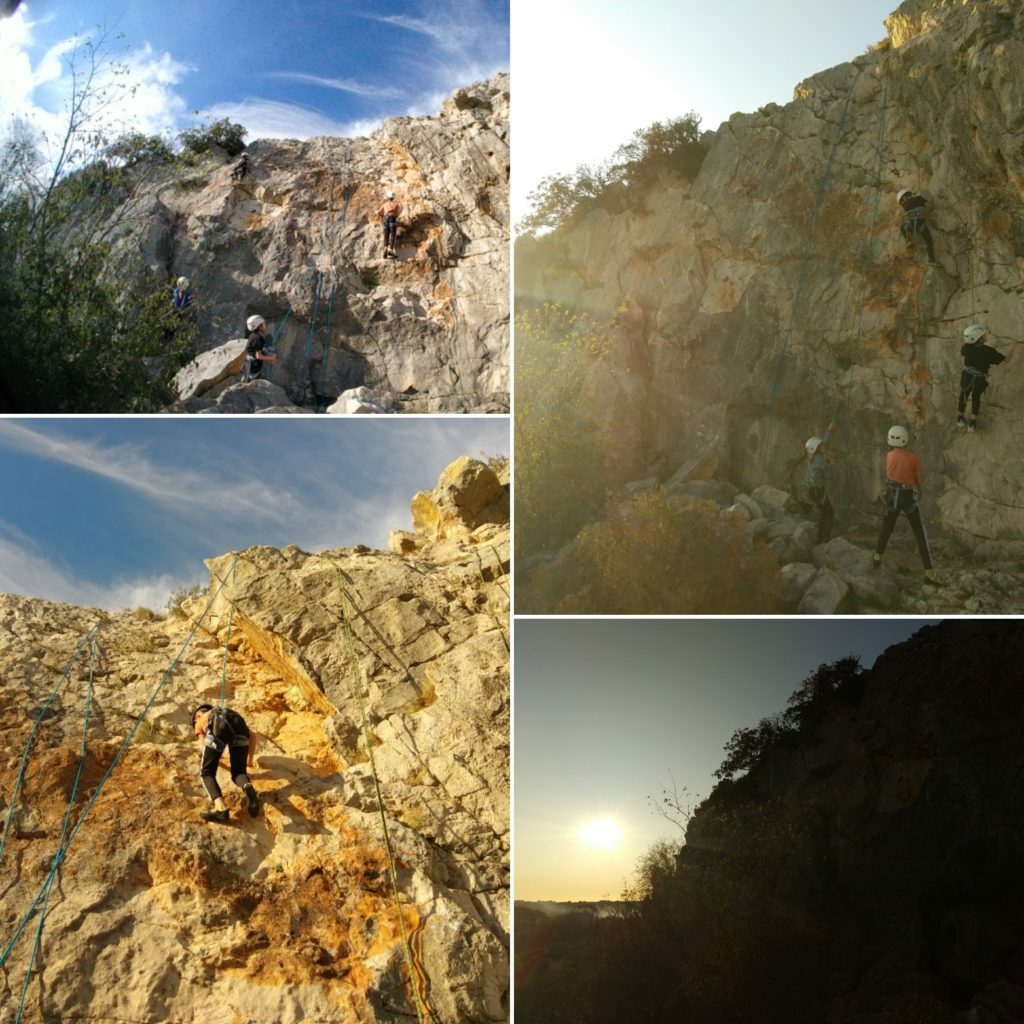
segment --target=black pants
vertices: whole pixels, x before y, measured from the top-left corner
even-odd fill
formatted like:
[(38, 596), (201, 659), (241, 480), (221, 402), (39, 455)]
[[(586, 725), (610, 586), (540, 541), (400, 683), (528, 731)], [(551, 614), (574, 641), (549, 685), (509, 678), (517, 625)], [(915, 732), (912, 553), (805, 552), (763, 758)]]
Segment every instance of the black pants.
[(384, 233), (384, 245), (386, 250), (389, 249), (394, 250), (397, 236), (397, 217), (391, 216), (385, 216), (383, 225)]
[(929, 546), (919, 508), (911, 490), (903, 489), (893, 492), (891, 483), (887, 497), (887, 506), (875, 551), (879, 556), (883, 554), (898, 519), (901, 513), (906, 516), (916, 539), (920, 556), (925, 570), (933, 568)]
[(912, 243), (915, 236), (921, 237), (925, 244), (929, 261), (934, 262), (934, 253), (932, 237), (928, 228), (923, 219), (917, 218), (908, 218), (901, 226), (901, 233), (908, 244)]
[[(209, 735), (203, 748), (200, 771), (200, 775), (204, 786), (211, 798), (215, 800), (223, 795), (216, 778), (216, 773), (225, 745)], [(248, 737), (243, 746), (239, 743), (228, 746), (230, 768), (232, 780), (241, 789), (251, 782), (246, 772), (248, 751)]]
[(975, 418), (979, 415), (981, 395), (988, 385), (988, 380), (986, 376), (972, 373), (965, 368), (961, 373), (960, 388), (958, 403), (958, 412), (961, 416), (965, 410), (966, 402), (969, 395), (971, 401), (972, 414)]
[(819, 508), (819, 517), (816, 544), (827, 543), (831, 538), (834, 520), (834, 509), (824, 488), (811, 487), (808, 491), (810, 500)]

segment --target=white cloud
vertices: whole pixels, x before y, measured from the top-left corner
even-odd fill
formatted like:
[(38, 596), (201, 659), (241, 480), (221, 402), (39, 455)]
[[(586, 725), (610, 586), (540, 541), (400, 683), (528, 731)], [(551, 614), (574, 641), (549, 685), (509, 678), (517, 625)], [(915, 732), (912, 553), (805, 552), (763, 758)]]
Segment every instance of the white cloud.
[(401, 91), (393, 87), (383, 87), (366, 84), (344, 79), (338, 79), (297, 72), (280, 71), (269, 73), (268, 77), (317, 85), (369, 98), (396, 98), (401, 96)]
[(305, 139), (315, 136), (339, 136), (349, 138), (370, 134), (380, 126), (381, 118), (347, 122), (340, 122), (314, 110), (299, 105), (257, 98), (248, 98), (240, 102), (216, 104), (200, 112), (200, 118), (215, 120), (226, 118), (245, 127), (250, 141), (262, 138)]
[(305, 515), (304, 503), (286, 489), (258, 479), (231, 477), (226, 470), (215, 476), (155, 463), (138, 446), (129, 444), (106, 445), (100, 442), (68, 439), (50, 430), (42, 432), (13, 420), (0, 420), (0, 445), (64, 464), (120, 484), (167, 508), (193, 515), (212, 511), (221, 512), (228, 518), (245, 515), (247, 519), (286, 523)]
[(55, 564), (38, 552), (29, 538), (9, 525), (0, 522), (0, 592), (41, 598), (88, 607), (99, 607), (110, 611), (143, 606), (159, 611), (164, 608), (173, 589), (192, 584), (195, 580), (174, 577), (166, 574), (129, 580), (118, 580), (106, 585), (99, 585), (77, 578), (66, 569)]

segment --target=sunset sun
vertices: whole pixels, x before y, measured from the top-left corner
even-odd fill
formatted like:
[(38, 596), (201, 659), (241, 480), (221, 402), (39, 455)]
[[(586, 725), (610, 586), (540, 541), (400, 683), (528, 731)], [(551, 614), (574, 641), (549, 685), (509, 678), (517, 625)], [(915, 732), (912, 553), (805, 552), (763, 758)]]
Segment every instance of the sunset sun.
[(577, 833), (581, 840), (589, 845), (605, 849), (609, 849), (615, 846), (619, 839), (621, 834), (619, 826), (611, 819), (606, 818), (590, 821), (581, 826)]

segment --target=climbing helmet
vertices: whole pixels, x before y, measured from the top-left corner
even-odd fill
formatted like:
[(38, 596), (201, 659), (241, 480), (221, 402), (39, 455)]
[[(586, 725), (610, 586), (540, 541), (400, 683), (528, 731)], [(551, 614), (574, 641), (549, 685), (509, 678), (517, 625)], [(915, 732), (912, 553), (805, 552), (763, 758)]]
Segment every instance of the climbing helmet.
[(253, 315), (247, 318), (246, 325), (248, 330), (251, 331), (257, 330), (261, 326), (265, 324), (265, 321), (263, 317), (259, 315)]
[(824, 440), (822, 437), (818, 436), (810, 437), (805, 444), (805, 449), (808, 455), (811, 456), (815, 455), (818, 449), (822, 444)]
[(887, 441), (890, 447), (905, 447), (909, 442), (909, 434), (906, 428), (901, 425), (894, 425), (888, 430)]
[(978, 341), (987, 334), (987, 330), (984, 326), (977, 324), (973, 324), (964, 329), (963, 335), (966, 342), (972, 344)]

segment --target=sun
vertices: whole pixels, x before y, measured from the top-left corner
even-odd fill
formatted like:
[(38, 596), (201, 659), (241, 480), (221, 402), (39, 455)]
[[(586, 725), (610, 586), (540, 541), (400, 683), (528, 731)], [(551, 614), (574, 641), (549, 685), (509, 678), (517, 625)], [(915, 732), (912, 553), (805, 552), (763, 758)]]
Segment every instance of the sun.
[(616, 822), (608, 818), (589, 821), (579, 828), (578, 835), (581, 840), (590, 845), (605, 849), (610, 849), (616, 845), (621, 835), (621, 831)]

